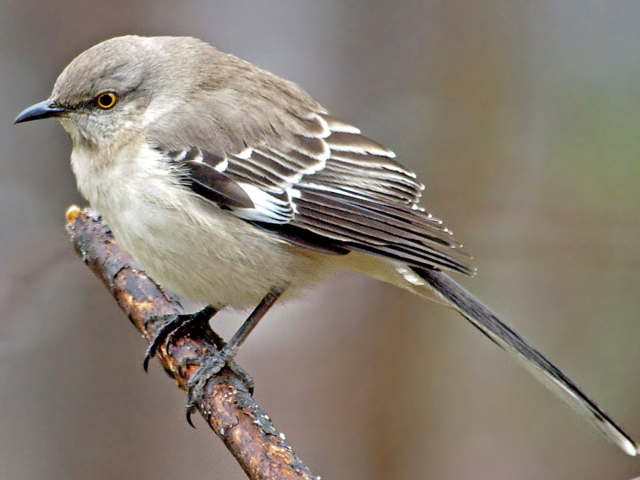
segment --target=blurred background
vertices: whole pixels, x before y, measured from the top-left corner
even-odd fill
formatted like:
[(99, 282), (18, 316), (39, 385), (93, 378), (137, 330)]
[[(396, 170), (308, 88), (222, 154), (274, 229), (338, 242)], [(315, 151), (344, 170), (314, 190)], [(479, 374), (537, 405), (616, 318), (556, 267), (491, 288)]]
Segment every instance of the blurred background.
[[(101, 40), (126, 33), (193, 35), (302, 85), (335, 116), (359, 126), (364, 133), (396, 151), (401, 162), (416, 170), (427, 187), (423, 204), (448, 224), (477, 260), (478, 276), (461, 281), (563, 368), (630, 432), (640, 438), (640, 70), (640, 3), (633, 0), (492, 1), (483, 2), (423, 0), (383, 1), (158, 1), (0, 0), (0, 447), (0, 479), (243, 479), (245, 474), (201, 420), (193, 431), (184, 420), (184, 397), (154, 361), (149, 375), (141, 370), (145, 345), (100, 283), (73, 253), (64, 231), (64, 211), (70, 203), (85, 204), (77, 193), (68, 162), (71, 143), (55, 121), (11, 126), (19, 111), (46, 98), (59, 72), (76, 55)], [(316, 474), (328, 479), (628, 479), (640, 475), (640, 463), (614, 448), (456, 314), (369, 279), (346, 271), (299, 302), (274, 309), (243, 348), (238, 362), (255, 376), (257, 400)], [(215, 318), (214, 327), (229, 336), (244, 316), (227, 312)]]

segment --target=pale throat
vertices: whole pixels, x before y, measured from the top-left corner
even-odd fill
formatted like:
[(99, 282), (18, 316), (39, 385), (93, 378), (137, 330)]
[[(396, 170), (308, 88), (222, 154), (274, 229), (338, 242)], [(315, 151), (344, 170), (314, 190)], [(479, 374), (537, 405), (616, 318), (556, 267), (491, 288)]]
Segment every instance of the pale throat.
[(104, 209), (105, 203), (109, 197), (117, 196), (117, 192), (121, 192), (127, 188), (135, 188), (135, 179), (145, 171), (140, 169), (139, 161), (144, 159), (147, 150), (142, 133), (138, 133), (122, 142), (99, 145), (77, 138), (81, 134), (69, 132), (73, 142), (73, 148), (71, 154), (71, 165), (80, 193), (98, 210)]

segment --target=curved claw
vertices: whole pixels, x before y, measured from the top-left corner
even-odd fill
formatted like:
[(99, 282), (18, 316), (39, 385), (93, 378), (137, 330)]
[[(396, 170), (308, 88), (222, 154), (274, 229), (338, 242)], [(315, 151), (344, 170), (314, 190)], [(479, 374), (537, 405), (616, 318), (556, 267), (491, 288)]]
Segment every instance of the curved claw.
[(160, 342), (158, 341), (159, 335), (156, 335), (146, 350), (143, 362), (143, 368), (145, 372), (148, 372), (149, 363), (151, 359), (155, 356), (160, 346)]
[(186, 411), (186, 418), (187, 422), (191, 427), (195, 429), (196, 428), (193, 422), (192, 421), (191, 416), (193, 412), (195, 409), (195, 407), (191, 406), (188, 405)]
[(183, 318), (186, 316), (180, 315), (169, 315), (158, 318), (168, 318), (158, 331), (151, 341), (145, 353), (145, 356), (143, 362), (143, 367), (145, 371), (148, 371), (149, 362), (156, 355), (160, 348), (166, 341), (171, 333), (175, 331), (189, 319)]
[(145, 372), (148, 372), (148, 369), (149, 363), (153, 356), (154, 355), (149, 352), (149, 349), (147, 349), (147, 351), (143, 360), (143, 368)]
[(192, 420), (192, 415), (197, 409), (196, 405), (197, 401), (201, 399), (204, 393), (201, 389), (199, 393), (194, 393), (198, 385), (192, 384), (190, 381), (188, 391), (188, 395), (186, 407), (186, 418), (187, 422), (192, 428), (196, 428)]

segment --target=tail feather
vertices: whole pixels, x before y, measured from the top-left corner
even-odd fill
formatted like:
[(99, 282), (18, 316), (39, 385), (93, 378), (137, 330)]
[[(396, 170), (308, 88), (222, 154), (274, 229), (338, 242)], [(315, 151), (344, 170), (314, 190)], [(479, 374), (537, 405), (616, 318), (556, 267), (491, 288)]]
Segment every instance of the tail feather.
[(411, 267), (403, 263), (352, 251), (350, 254), (339, 258), (343, 265), (388, 283), (392, 284), (457, 311), (493, 342), (506, 351), (544, 385), (581, 415), (610, 441), (632, 456), (640, 453), (640, 446), (635, 442), (589, 397), (568, 377), (541, 353), (515, 331), (507, 325), (492, 311), (442, 271), (431, 269)]
[(427, 297), (431, 296), (433, 291), (437, 292), (442, 301), (455, 309), (491, 340), (510, 354), (523, 366), (548, 388), (596, 427), (607, 439), (617, 445), (629, 455), (634, 456), (640, 452), (640, 446), (635, 442), (587, 395), (567, 376), (541, 353), (516, 332), (502, 321), (498, 316), (443, 272), (436, 270), (420, 269), (414, 267), (413, 271), (428, 284), (421, 287), (416, 283), (410, 290)]

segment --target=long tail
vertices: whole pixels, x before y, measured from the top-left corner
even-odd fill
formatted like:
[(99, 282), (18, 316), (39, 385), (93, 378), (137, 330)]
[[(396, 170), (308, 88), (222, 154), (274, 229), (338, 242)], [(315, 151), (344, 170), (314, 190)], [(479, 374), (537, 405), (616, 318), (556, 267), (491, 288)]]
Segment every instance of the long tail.
[[(442, 271), (412, 268), (434, 290), (440, 295), (445, 302), (454, 308), (492, 341), (512, 355), (522, 365), (554, 393), (590, 422), (609, 440), (617, 445), (629, 455), (634, 456), (640, 452), (640, 447), (590, 398), (568, 377), (542, 354), (506, 324), (493, 312)], [(414, 281), (413, 292), (422, 294), (416, 286)], [(427, 298), (431, 293), (424, 288)]]
[(353, 252), (348, 255), (341, 257), (342, 265), (407, 290), (422, 297), (456, 310), (492, 341), (506, 351), (549, 389), (597, 428), (608, 440), (617, 445), (629, 455), (634, 456), (640, 452), (640, 446), (629, 437), (617, 424), (564, 373), (515, 331), (507, 325), (492, 311), (443, 272), (436, 270), (422, 269), (374, 256)]

